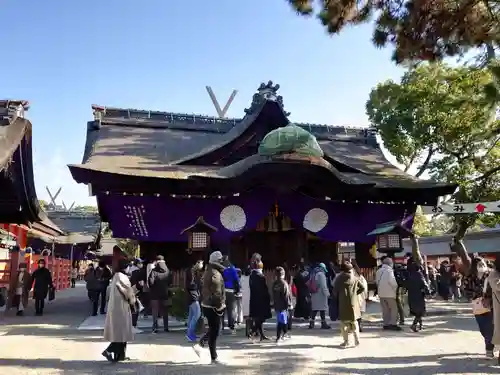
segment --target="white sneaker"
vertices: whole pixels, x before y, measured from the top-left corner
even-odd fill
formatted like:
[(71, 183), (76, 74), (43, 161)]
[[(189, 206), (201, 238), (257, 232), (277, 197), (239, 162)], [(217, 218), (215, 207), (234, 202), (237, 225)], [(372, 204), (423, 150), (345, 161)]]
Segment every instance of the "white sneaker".
[(219, 358), (215, 358), (217, 359), (211, 360), (211, 364), (214, 365), (223, 364), (223, 363)]
[(138, 334), (143, 333), (143, 331), (135, 327), (133, 327), (133, 330), (134, 334)]

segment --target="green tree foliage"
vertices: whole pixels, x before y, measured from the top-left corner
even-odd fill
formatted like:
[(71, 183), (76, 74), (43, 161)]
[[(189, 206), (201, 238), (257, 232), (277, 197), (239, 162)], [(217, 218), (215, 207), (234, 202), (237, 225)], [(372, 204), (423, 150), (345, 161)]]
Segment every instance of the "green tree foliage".
[(425, 60), (430, 61), (440, 59), (447, 56), (461, 55), (473, 48), (481, 48), (490, 58), (500, 41), (500, 9), (498, 1), (487, 0), (483, 1), (475, 0), (454, 1), (438, 0), (408, 0), (398, 1), (392, 0), (366, 1), (344, 0), (287, 0), (301, 16), (317, 16), (329, 34), (338, 34), (347, 27), (374, 21), (373, 43), (378, 47), (392, 45), (394, 49), (393, 59), (398, 63), (405, 61)]
[(448, 233), (452, 230), (453, 226), (453, 221), (449, 216), (443, 215), (432, 217), (423, 214), (421, 209), (418, 208), (414, 218), (413, 230), (419, 237), (426, 236), (434, 236), (443, 234)]
[(129, 239), (116, 239), (117, 244), (125, 253), (130, 258), (134, 258), (139, 247), (139, 245), (138, 241)]
[[(496, 81), (491, 71), (486, 69), (472, 69), (464, 67), (452, 68), (443, 64), (424, 64), (408, 71), (399, 82), (388, 81), (380, 84), (372, 90), (366, 106), (367, 114), (374, 127), (378, 129), (384, 144), (388, 150), (408, 172), (415, 168), (417, 177), (427, 172), (434, 180), (459, 184), (459, 191), (451, 198), (457, 202), (472, 202), (500, 200), (500, 123), (496, 116), (496, 104), (483, 90)], [(467, 229), (475, 224), (478, 219), (475, 215), (455, 215), (457, 237), (463, 237)], [(491, 225), (500, 222), (499, 215), (484, 215), (481, 219), (484, 224)]]

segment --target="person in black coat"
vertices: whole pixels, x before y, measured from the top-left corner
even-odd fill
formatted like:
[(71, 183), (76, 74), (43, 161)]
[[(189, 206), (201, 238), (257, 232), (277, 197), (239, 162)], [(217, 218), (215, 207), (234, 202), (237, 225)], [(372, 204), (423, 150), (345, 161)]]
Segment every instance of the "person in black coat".
[(99, 292), (98, 299), (100, 299), (100, 314), (106, 314), (107, 294), (107, 290), (113, 275), (110, 269), (104, 261), (100, 261), (98, 266), (95, 272), (96, 277), (99, 282), (100, 287)]
[(252, 270), (249, 281), (250, 291), (250, 308), (249, 314), (254, 324), (254, 329), (259, 336), (261, 341), (268, 340), (263, 331), (263, 323), (268, 319), (272, 317), (269, 291), (263, 271), (263, 263), (259, 260), (252, 262)]
[(164, 331), (169, 332), (168, 311), (169, 300), (171, 296), (170, 288), (172, 283), (172, 275), (166, 264), (163, 256), (160, 255), (156, 257), (156, 265), (149, 275), (148, 281), (150, 288), (150, 295), (153, 314), (153, 333), (158, 333), (158, 317), (162, 316), (164, 325)]
[[(275, 276), (276, 278), (272, 286), (274, 307), (277, 319), (277, 327), (276, 342), (285, 338), (288, 330), (288, 323), (289, 315), (288, 313), (292, 306), (292, 297), (289, 285), (286, 280), (286, 270), (282, 267), (277, 267), (275, 271)], [(284, 314), (287, 319), (282, 319)]]
[(307, 282), (309, 279), (309, 271), (306, 269), (304, 264), (301, 264), (299, 268), (295, 268), (294, 272), (293, 283), (296, 289), (296, 303), (294, 311), (294, 318), (299, 318), (303, 320), (309, 320), (310, 315), (311, 311), (311, 295), (308, 287), (307, 286)]
[(410, 312), (410, 314), (414, 316), (414, 320), (411, 329), (416, 333), (418, 329), (422, 329), (422, 318), (426, 312), (426, 303), (425, 296), (429, 294), (429, 287), (421, 268), (418, 264), (411, 260), (408, 260), (408, 277), (406, 281), (406, 286), (408, 293), (408, 301)]
[(133, 327), (137, 327), (138, 319), (140, 313), (139, 308), (140, 308), (139, 301), (142, 297), (142, 292), (146, 279), (146, 270), (143, 266), (143, 262), (139, 259), (134, 259), (134, 268), (131, 272), (130, 278), (131, 286), (136, 288), (137, 291), (136, 296), (136, 300), (135, 307), (132, 312), (132, 323)]
[(54, 289), (51, 272), (46, 268), (45, 260), (41, 258), (38, 262), (38, 268), (33, 272), (32, 276), (32, 280), (34, 284), (33, 293), (33, 297), (35, 300), (35, 307), (36, 315), (39, 316), (43, 315), (44, 305), (44, 301), (47, 296), (50, 289)]

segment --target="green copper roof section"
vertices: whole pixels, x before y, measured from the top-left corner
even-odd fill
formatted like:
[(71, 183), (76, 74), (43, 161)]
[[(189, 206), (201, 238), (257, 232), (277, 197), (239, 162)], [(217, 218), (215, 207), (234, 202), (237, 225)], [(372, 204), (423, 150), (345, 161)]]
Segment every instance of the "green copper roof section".
[(323, 157), (324, 154), (317, 141), (315, 136), (306, 130), (292, 123), (289, 124), (289, 125), (275, 129), (267, 134), (259, 145), (258, 153), (261, 155), (270, 156), (288, 153), (296, 153), (308, 156)]

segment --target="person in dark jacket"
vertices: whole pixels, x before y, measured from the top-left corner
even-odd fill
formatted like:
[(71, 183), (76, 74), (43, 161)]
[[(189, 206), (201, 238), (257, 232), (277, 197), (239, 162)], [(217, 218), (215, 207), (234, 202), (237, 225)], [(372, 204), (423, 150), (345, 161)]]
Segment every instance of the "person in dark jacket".
[(249, 279), (250, 289), (250, 316), (254, 325), (254, 329), (260, 337), (260, 341), (268, 340), (263, 331), (263, 323), (272, 317), (271, 311), (269, 290), (266, 281), (266, 279), (263, 273), (263, 262), (259, 260), (252, 263), (252, 272)]
[(101, 288), (101, 285), (99, 281), (96, 276), (96, 271), (91, 263), (85, 274), (84, 279), (86, 283), (86, 287), (88, 294), (89, 299), (92, 305), (91, 314), (93, 316), (98, 316), (99, 296)]
[(451, 268), (449, 262), (446, 260), (441, 263), (439, 270), (439, 282), (438, 286), (439, 290), (439, 295), (446, 301), (448, 301), (450, 297), (451, 275)]
[(307, 286), (307, 282), (309, 279), (309, 272), (306, 268), (304, 263), (301, 263), (298, 268), (295, 269), (293, 280), (297, 293), (296, 298), (296, 303), (294, 311), (294, 317), (299, 318), (303, 320), (309, 320), (310, 315), (311, 311), (311, 295), (308, 287)]
[(408, 291), (408, 301), (410, 312), (410, 314), (414, 316), (414, 320), (411, 326), (412, 331), (416, 332), (422, 329), (422, 318), (425, 314), (426, 310), (426, 303), (425, 296), (430, 294), (429, 286), (421, 269), (417, 263), (410, 259), (408, 262), (408, 278), (406, 287)]
[(132, 311), (132, 323), (133, 327), (137, 327), (138, 320), (140, 312), (140, 302), (142, 295), (142, 291), (145, 284), (146, 275), (146, 271), (143, 266), (143, 262), (140, 258), (135, 258), (133, 263), (133, 267), (129, 268), (130, 274), (130, 278), (131, 286), (135, 287), (136, 293), (136, 300), (134, 308)]
[(107, 294), (107, 290), (111, 280), (113, 276), (111, 271), (104, 261), (100, 261), (98, 267), (96, 270), (96, 277), (100, 284), (99, 294), (98, 299), (100, 299), (100, 314), (106, 314)]
[(188, 309), (187, 332), (186, 336), (189, 342), (196, 342), (196, 330), (201, 314), (200, 298), (201, 294), (201, 280), (199, 276), (203, 268), (203, 261), (198, 261), (191, 269), (190, 276), (186, 280), (186, 288), (188, 299)]
[[(225, 287), (226, 299), (226, 312), (228, 323), (229, 328), (231, 333), (235, 334), (235, 320), (236, 302), (235, 295), (239, 294), (240, 290), (240, 283), (237, 271), (235, 267), (231, 263), (228, 257), (226, 255), (223, 260), (223, 264), (225, 268), (223, 274)], [(224, 320), (222, 320), (222, 327), (224, 330)]]
[(202, 305), (203, 313), (208, 322), (208, 330), (200, 340), (198, 345), (193, 347), (197, 355), (200, 356), (202, 348), (208, 343), (212, 363), (219, 363), (216, 347), (217, 339), (219, 335), (221, 320), (221, 316), (223, 316), (225, 307), (225, 291), (223, 275), (224, 267), (222, 264), (223, 257), (221, 251), (215, 251), (210, 254), (209, 263), (203, 276), (202, 287)]
[(290, 288), (285, 278), (286, 273), (283, 267), (276, 267), (275, 274), (276, 279), (273, 284), (272, 288), (273, 294), (274, 307), (277, 319), (277, 329), (276, 342), (285, 338), (288, 328), (288, 322), (289, 316), (288, 312), (292, 306), (292, 301)]
[(150, 295), (153, 318), (153, 333), (158, 333), (158, 318), (162, 316), (164, 325), (164, 331), (169, 332), (168, 317), (168, 305), (170, 297), (170, 288), (172, 281), (171, 273), (166, 264), (163, 256), (160, 255), (156, 257), (156, 263), (155, 267), (151, 272), (149, 276)]
[(34, 284), (33, 291), (33, 297), (35, 300), (35, 311), (37, 316), (43, 315), (44, 306), (44, 302), (47, 297), (49, 289), (55, 289), (52, 280), (52, 275), (50, 271), (46, 268), (45, 260), (41, 258), (38, 262), (38, 268), (33, 272), (31, 280)]

